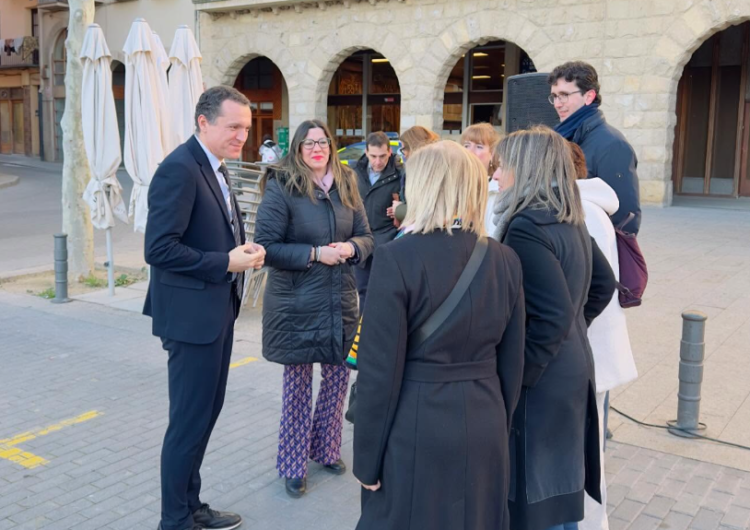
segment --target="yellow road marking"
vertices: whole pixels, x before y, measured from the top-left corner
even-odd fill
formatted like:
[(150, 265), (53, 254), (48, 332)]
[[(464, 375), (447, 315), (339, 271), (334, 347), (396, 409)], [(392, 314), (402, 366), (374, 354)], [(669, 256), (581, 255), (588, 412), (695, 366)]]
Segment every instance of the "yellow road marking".
[(230, 369), (231, 369), (248, 364), (254, 362), (258, 361), (258, 358), (252, 357), (247, 357), (230, 364)]
[(17, 445), (60, 430), (66, 427), (81, 423), (102, 415), (104, 414), (94, 409), (76, 417), (64, 420), (60, 422), (38, 430), (25, 432), (6, 439), (0, 439), (0, 459), (5, 459), (17, 463), (26, 468), (31, 469), (49, 462), (44, 458), (22, 450), (16, 447)]

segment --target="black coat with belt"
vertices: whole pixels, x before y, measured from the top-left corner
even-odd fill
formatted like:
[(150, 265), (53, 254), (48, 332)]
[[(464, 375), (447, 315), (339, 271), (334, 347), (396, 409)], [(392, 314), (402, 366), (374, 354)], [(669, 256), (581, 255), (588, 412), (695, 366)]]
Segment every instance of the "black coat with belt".
[(476, 242), (476, 235), (458, 230), (451, 235), (442, 232), (406, 236), (376, 249), (370, 281), (371, 294), (366, 301), (358, 350), (357, 415), (354, 436), (354, 474), (363, 484), (383, 484), (378, 492), (363, 491), (362, 514), (357, 530), (449, 530), (508, 529), (507, 499), (510, 470), (508, 447), (509, 423), (519, 397), (523, 367), (524, 303), (519, 259), (508, 248), (492, 240), (481, 265), (462, 300), (442, 326), (422, 345), (415, 348), (408, 335), (418, 329), (449, 295), (470, 258)]
[(511, 220), (504, 241), (519, 257), (522, 265), (526, 310), (526, 332), (523, 392), (514, 416), (510, 444), (513, 469), (510, 497), (511, 522), (513, 530), (544, 530), (550, 526), (583, 520), (584, 489), (595, 499), (600, 500), (599, 446), (593, 358), (587, 338), (587, 324), (604, 309), (611, 299), (615, 289), (615, 279), (606, 259), (590, 237), (585, 226), (559, 223), (554, 212), (527, 209)]
[[(209, 344), (215, 341), (226, 323), (227, 308), (236, 295), (232, 285), (233, 275), (227, 272), (230, 252), (235, 246), (231, 222), (224, 198), (216, 176), (203, 149), (195, 138), (191, 137), (188, 141), (177, 148), (160, 164), (149, 186), (148, 195), (149, 212), (144, 244), (146, 261), (151, 267), (151, 276), (143, 313), (151, 316), (154, 336), (195, 344)], [(239, 208), (236, 199), (232, 196), (234, 208)], [(241, 242), (245, 242), (244, 230), (241, 230)]]
[(359, 192), (362, 198), (369, 224), (376, 246), (386, 243), (394, 239), (398, 231), (393, 223), (393, 219), (387, 216), (386, 211), (392, 204), (394, 194), (399, 196), (404, 169), (402, 164), (398, 163), (395, 156), (391, 156), (379, 179), (374, 184), (370, 183), (368, 168), (369, 162), (367, 156), (363, 155), (354, 167), (357, 177)]
[[(266, 248), (265, 265), (270, 267), (263, 303), (263, 355), (267, 360), (283, 364), (306, 364), (313, 363), (340, 364), (348, 353), (356, 332), (358, 315), (356, 282), (352, 268), (358, 261), (366, 260), (373, 251), (373, 240), (362, 203), (355, 209), (344, 207), (334, 183), (328, 194), (316, 187), (314, 202), (308, 196), (290, 192), (286, 186), (287, 173), (269, 167), (264, 195), (258, 209), (254, 241)], [(332, 266), (310, 261), (311, 248), (336, 242), (352, 242), (356, 248), (356, 257), (343, 264)]]

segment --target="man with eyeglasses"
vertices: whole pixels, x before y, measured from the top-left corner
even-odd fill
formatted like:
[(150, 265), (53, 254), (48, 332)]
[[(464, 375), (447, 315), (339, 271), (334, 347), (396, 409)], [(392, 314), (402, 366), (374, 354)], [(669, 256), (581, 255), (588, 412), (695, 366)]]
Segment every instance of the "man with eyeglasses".
[(641, 216), (637, 170), (637, 160), (634, 150), (621, 132), (606, 122), (604, 115), (599, 108), (602, 100), (597, 72), (591, 65), (580, 61), (574, 61), (557, 66), (547, 78), (552, 91), (548, 98), (562, 122), (554, 129), (568, 140), (578, 144), (585, 154), (589, 178), (600, 178), (613, 188), (619, 200), (620, 208), (611, 218), (614, 225), (618, 226), (629, 218), (632, 213), (632, 217), (624, 226), (625, 231), (637, 234), (640, 226)]

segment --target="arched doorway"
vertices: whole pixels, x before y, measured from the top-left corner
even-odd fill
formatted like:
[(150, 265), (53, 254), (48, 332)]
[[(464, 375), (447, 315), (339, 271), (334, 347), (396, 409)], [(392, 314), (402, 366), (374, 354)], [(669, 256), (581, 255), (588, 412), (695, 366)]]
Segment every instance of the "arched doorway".
[(458, 135), (464, 128), (476, 123), (487, 122), (499, 129), (503, 129), (503, 103), (507, 77), (523, 73), (535, 72), (536, 68), (527, 53), (515, 44), (505, 41), (493, 41), (470, 50), (459, 59), (452, 70), (446, 83), (443, 104), (443, 122), (442, 131), (444, 135)]
[(750, 174), (748, 170), (748, 148), (750, 144), (750, 86), (748, 79), (750, 40), (750, 22), (723, 30), (706, 40), (692, 56), (685, 68), (678, 87), (677, 110), (673, 165), (673, 181), (675, 193), (683, 195), (695, 195), (725, 197), (750, 196)]
[(125, 128), (125, 107), (124, 102), (125, 80), (125, 65), (119, 61), (113, 60), (111, 64), (112, 72), (112, 77), (113, 93), (120, 137), (121, 148), (121, 152), (124, 152)]
[(242, 160), (251, 162), (260, 161), (259, 150), (263, 137), (268, 134), (281, 146), (285, 154), (288, 147), (289, 136), (288, 91), (283, 75), (277, 66), (268, 57), (258, 57), (247, 62), (238, 75), (233, 86), (240, 91), (250, 99), (253, 113), (253, 126), (248, 139), (243, 149)]
[(54, 131), (55, 161), (59, 162), (63, 161), (63, 148), (62, 143), (63, 135), (61, 127), (61, 123), (65, 107), (65, 78), (67, 63), (67, 55), (65, 44), (68, 32), (66, 28), (59, 35), (54, 45), (52, 59), (53, 87)]
[(371, 50), (358, 51), (350, 56), (338, 67), (330, 83), (328, 95), (328, 123), (339, 147), (363, 141), (369, 132), (380, 131), (397, 135), (400, 128), (400, 87), (398, 77), (388, 60), (380, 54)]

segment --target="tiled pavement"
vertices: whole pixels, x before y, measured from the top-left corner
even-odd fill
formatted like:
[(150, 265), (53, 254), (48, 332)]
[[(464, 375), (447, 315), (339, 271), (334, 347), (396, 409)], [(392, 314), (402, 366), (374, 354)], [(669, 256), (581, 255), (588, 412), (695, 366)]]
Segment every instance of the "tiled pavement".
[[(136, 314), (79, 302), (58, 306), (36, 298), (0, 292), (0, 445), (20, 433), (32, 431), (37, 437), (17, 443), (17, 448), (49, 461), (32, 469), (0, 457), (0, 529), (95, 529), (126, 530), (155, 529), (159, 516), (158, 454), (166, 422), (166, 357), (157, 340), (149, 335), (149, 320)], [(260, 359), (232, 368), (227, 402), (209, 447), (204, 467), (204, 500), (224, 509), (232, 509), (246, 516), (246, 529), (353, 529), (359, 513), (358, 488), (351, 474), (336, 478), (311, 466), (309, 495), (299, 500), (288, 499), (274, 469), (280, 401), (281, 369)], [(615, 442), (607, 447), (611, 530), (686, 530), (740, 530), (750, 527), (750, 473)], [(238, 334), (233, 361), (260, 357), (257, 330), (245, 329)], [(91, 411), (99, 412), (93, 418), (46, 433), (37, 430)], [(345, 427), (344, 459), (351, 463), (351, 427)]]

